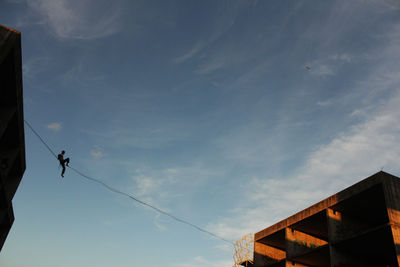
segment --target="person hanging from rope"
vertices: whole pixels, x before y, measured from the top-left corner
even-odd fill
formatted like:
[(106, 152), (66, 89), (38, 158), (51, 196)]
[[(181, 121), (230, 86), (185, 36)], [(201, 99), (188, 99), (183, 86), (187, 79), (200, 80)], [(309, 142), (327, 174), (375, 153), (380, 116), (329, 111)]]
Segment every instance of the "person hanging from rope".
[(69, 166), (70, 159), (68, 158), (64, 159), (64, 156), (65, 152), (63, 149), (61, 153), (62, 154), (58, 154), (58, 157), (57, 157), (59, 161), (61, 166), (62, 166), (62, 171), (61, 176), (64, 177), (65, 169), (66, 171), (65, 163), (67, 167), (68, 166)]

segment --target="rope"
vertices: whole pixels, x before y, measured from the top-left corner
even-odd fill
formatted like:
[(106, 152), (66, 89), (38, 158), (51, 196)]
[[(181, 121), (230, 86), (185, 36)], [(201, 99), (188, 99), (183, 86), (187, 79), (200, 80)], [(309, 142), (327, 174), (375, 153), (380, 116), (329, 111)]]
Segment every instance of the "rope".
[[(235, 243), (206, 230), (196, 225), (185, 220), (181, 219), (177, 217), (172, 214), (162, 210), (135, 197), (127, 193), (121, 191), (112, 187), (100, 180), (93, 178), (70, 166), (66, 166), (85, 179), (98, 183), (110, 191), (127, 197), (143, 205), (148, 207), (177, 221), (184, 224), (188, 225), (197, 230), (212, 236), (215, 238), (219, 239), (232, 245)], [(34, 129), (25, 119), (24, 121), (32, 131), (46, 147), (57, 160), (57, 157), (53, 150), (49, 146)]]
[(32, 131), (40, 140), (46, 147), (55, 158), (57, 159), (57, 156), (55, 152), (54, 154), (54, 152), (41, 137), (33, 128), (25, 119), (24, 121), (27, 125)]

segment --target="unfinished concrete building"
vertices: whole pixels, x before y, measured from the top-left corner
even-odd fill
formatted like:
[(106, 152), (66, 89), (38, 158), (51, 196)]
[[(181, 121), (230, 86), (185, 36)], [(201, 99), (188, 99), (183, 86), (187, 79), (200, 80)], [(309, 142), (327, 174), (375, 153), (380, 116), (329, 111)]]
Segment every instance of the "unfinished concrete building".
[(21, 180), (26, 167), (25, 160), (24, 126), (23, 111), (22, 80), (21, 53), (21, 37), (19, 32), (13, 30), (0, 25), (0, 124), (0, 250), (2, 248), (14, 220), (12, 201)]
[(266, 266), (270, 267), (297, 266), (330, 266), (338, 267), (371, 266), (375, 267), (400, 266), (400, 179), (385, 172), (379, 172), (342, 191), (323, 200), (302, 211), (255, 234), (254, 239), (254, 257), (251, 262), (247, 261), (240, 263), (245, 266)]

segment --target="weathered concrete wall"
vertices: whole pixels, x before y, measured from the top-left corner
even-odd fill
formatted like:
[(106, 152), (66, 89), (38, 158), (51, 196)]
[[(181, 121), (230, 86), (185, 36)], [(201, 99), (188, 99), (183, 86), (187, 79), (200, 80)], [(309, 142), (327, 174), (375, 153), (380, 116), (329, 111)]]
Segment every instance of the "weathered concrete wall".
[(396, 255), (397, 253), (397, 260), (400, 267), (400, 208), (400, 180), (393, 177), (392, 179), (385, 181), (384, 187), (385, 195), (385, 200), (387, 204), (387, 209), (390, 225), (391, 223), (392, 229), (393, 241), (395, 245)]
[(392, 230), (393, 240), (396, 252), (397, 257), (397, 261), (400, 267), (400, 225), (392, 225), (391, 230)]

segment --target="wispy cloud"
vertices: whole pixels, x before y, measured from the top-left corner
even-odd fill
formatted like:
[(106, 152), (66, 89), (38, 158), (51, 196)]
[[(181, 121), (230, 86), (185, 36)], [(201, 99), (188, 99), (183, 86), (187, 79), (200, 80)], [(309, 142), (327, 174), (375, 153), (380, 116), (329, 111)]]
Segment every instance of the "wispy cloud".
[(102, 75), (96, 75), (91, 73), (87, 66), (81, 61), (77, 61), (70, 69), (63, 74), (62, 78), (64, 83), (74, 82), (78, 82), (82, 85), (87, 86), (94, 83), (95, 82), (103, 81), (104, 79)]
[(100, 148), (100, 147), (96, 145), (90, 152), (90, 153), (92, 156), (93, 157), (98, 159), (104, 157), (104, 154), (102, 148)]
[(337, 54), (333, 55), (329, 58), (335, 61), (342, 61), (350, 63), (351, 62), (353, 57), (351, 55), (347, 54)]
[(190, 49), (184, 54), (175, 58), (174, 61), (174, 62), (178, 63), (182, 63), (190, 59), (196, 55), (204, 48), (205, 44), (202, 42), (198, 42)]
[(44, 57), (37, 57), (28, 59), (23, 62), (23, 70), (24, 78), (33, 78), (37, 75), (43, 72), (48, 68), (48, 64), (51, 62), (50, 57), (46, 56), (42, 56)]
[(317, 64), (313, 63), (315, 64), (308, 64), (312, 66), (310, 72), (312, 74), (318, 76), (330, 76), (335, 75), (335, 73), (332, 68), (331, 66), (323, 64)]
[(219, 58), (214, 58), (200, 65), (196, 71), (197, 74), (207, 74), (215, 71), (222, 68), (226, 65), (227, 61), (227, 60)]
[[(181, 55), (176, 57), (173, 61), (176, 63), (183, 63), (194, 58), (200, 54), (205, 52), (209, 47), (213, 45), (221, 39), (224, 35), (234, 24), (238, 15), (244, 6), (248, 6), (250, 4), (243, 2), (235, 2), (230, 1), (226, 2), (221, 2), (222, 9), (222, 13), (220, 13), (213, 25), (211, 32), (207, 32), (206, 36), (202, 36), (185, 52)], [(204, 62), (198, 71), (201, 74), (216, 69), (221, 63), (215, 62), (211, 63), (212, 67), (205, 63)], [(202, 58), (206, 57), (203, 54), (201, 57)]]
[(306, 163), (298, 170), (297, 174), (287, 178), (266, 176), (253, 178), (244, 191), (251, 192), (250, 197), (243, 199), (239, 202), (239, 208), (232, 210), (232, 217), (209, 224), (208, 229), (224, 237), (237, 239), (248, 232), (254, 232), (262, 229), (273, 223), (290, 215), (295, 212), (308, 206), (378, 171), (382, 168), (390, 172), (399, 172), (398, 163), (400, 159), (400, 113), (398, 106), (400, 99), (400, 91), (396, 96), (388, 102), (384, 108), (370, 119), (362, 124), (356, 125), (348, 132), (337, 137), (327, 144), (322, 146), (310, 155)]
[[(169, 198), (178, 196), (183, 190), (189, 191), (194, 190), (201, 184), (205, 184), (220, 174), (217, 170), (212, 170), (204, 168), (204, 164), (197, 162), (192, 165), (163, 168), (158, 169), (154, 167), (143, 167), (132, 170), (130, 172), (132, 176), (133, 184), (130, 186), (131, 190), (134, 194), (139, 196), (150, 197), (151, 199), (164, 201)], [(131, 168), (127, 164), (126, 168)]]
[(27, 0), (5, 0), (5, 2), (13, 3), (18, 4), (25, 2)]
[(351, 63), (354, 57), (355, 56), (353, 56), (349, 54), (335, 54), (324, 58), (320, 58), (315, 60), (311, 62), (308, 62), (304, 65), (309, 66), (310, 66), (310, 70), (309, 71), (312, 75), (324, 77), (322, 76), (333, 76), (337, 74), (336, 70), (343, 66), (343, 64), (347, 64)]
[(329, 106), (333, 104), (333, 100), (331, 99), (327, 99), (329, 100), (319, 101), (318, 100), (317, 105), (321, 107), (325, 107)]
[(205, 266), (216, 267), (227, 267), (232, 266), (232, 261), (222, 260), (224, 261), (218, 260), (220, 261), (212, 261), (208, 260), (201, 256), (196, 256), (191, 262), (185, 263), (178, 263), (174, 264), (174, 266), (183, 267), (201, 267)]
[(101, 6), (101, 2), (90, 0), (77, 1), (57, 0), (27, 0), (28, 5), (39, 17), (40, 23), (47, 28), (57, 37), (63, 39), (96, 39), (112, 35), (119, 31), (120, 27), (118, 19), (120, 12), (118, 5), (113, 5), (112, 9), (104, 6), (104, 10), (100, 11), (97, 7)]
[(158, 229), (158, 230), (163, 231), (164, 231), (168, 228), (163, 224), (162, 225), (163, 219), (161, 215), (162, 214), (156, 213), (156, 214), (154, 217), (154, 223)]
[[(399, 57), (400, 53), (399, 49), (400, 37), (396, 33), (400, 32), (400, 25), (391, 28), (386, 36), (387, 42), (373, 51), (371, 55), (375, 63), (365, 74), (362, 82), (353, 84), (352, 92), (356, 92), (362, 105), (356, 106), (353, 112), (348, 113), (348, 117), (360, 116), (362, 120), (345, 129), (329, 141), (316, 147), (309, 155), (301, 166), (294, 170), (290, 176), (281, 176), (273, 174), (269, 170), (265, 176), (253, 176), (248, 183), (244, 185), (243, 192), (252, 192), (239, 200), (236, 208), (231, 210), (231, 215), (210, 224), (206, 228), (225, 238), (236, 239), (249, 232), (256, 232), (292, 214), (345, 188), (358, 181), (383, 169), (396, 175), (400, 172), (398, 164), (400, 160), (400, 110), (397, 105), (400, 101)], [(347, 62), (351, 60), (346, 56), (333, 59)]]
[[(187, 126), (190, 122), (186, 122), (182, 120), (176, 120), (172, 121), (161, 117), (154, 117), (154, 122), (150, 119), (145, 121), (140, 121), (138, 118), (138, 122), (134, 127), (125, 124), (127, 123), (118, 119), (117, 119), (109, 130), (105, 129), (103, 133), (91, 133), (100, 136), (114, 136), (114, 145), (118, 147), (126, 146), (144, 149), (160, 148), (164, 147), (177, 140), (185, 140), (195, 126), (194, 122), (192, 128)], [(122, 118), (125, 114), (127, 109), (121, 108), (121, 110), (115, 110), (115, 117), (118, 117), (120, 112)], [(136, 116), (142, 115), (141, 113)], [(127, 100), (121, 100), (122, 102)], [(157, 127), (153, 126), (157, 124)]]
[(47, 128), (55, 132), (59, 132), (62, 128), (62, 123), (58, 122), (54, 122), (49, 124), (48, 123)]
[(374, 1), (381, 5), (383, 4), (386, 8), (388, 8), (394, 11), (396, 11), (400, 10), (400, 3), (398, 1), (394, 0), (388, 0), (380, 1), (376, 0)]
[(165, 181), (165, 179), (156, 179), (151, 177), (147, 177), (143, 175), (138, 175), (140, 176), (136, 176), (135, 179), (137, 190), (138, 195), (142, 196), (151, 194), (161, 186)]

